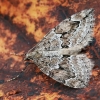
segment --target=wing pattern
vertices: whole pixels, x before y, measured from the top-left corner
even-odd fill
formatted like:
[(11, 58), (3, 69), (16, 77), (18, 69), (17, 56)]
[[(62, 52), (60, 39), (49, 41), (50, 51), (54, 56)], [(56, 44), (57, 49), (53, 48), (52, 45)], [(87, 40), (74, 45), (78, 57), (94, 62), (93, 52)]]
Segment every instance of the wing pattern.
[(93, 9), (87, 9), (73, 15), (69, 18), (67, 18), (60, 23), (47, 34), (37, 45), (30, 50), (28, 52), (25, 59), (29, 59), (34, 61), (35, 64), (39, 67), (41, 71), (55, 80), (67, 86), (74, 88), (83, 88), (87, 86), (89, 81), (92, 69), (94, 65), (92, 61), (87, 57), (85, 53), (80, 54), (79, 52), (84, 48), (90, 44), (88, 43), (92, 41), (92, 37), (94, 22), (95, 19), (94, 18)]

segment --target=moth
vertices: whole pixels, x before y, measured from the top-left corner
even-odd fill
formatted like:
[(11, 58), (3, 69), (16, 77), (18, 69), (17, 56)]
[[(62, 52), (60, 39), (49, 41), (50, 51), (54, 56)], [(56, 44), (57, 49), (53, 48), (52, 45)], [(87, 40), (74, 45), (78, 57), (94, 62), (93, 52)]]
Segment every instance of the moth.
[(70, 18), (67, 18), (60, 23), (55, 27), (49, 31), (47, 35), (34, 47), (27, 52), (24, 59), (26, 60), (30, 60), (34, 62), (44, 74), (45, 74), (58, 82), (59, 82), (67, 86), (74, 88), (83, 88), (87, 86), (89, 82), (92, 70), (94, 65), (93, 61), (87, 57), (85, 53), (81, 53), (82, 49), (86, 48), (93, 39), (93, 35), (94, 19), (95, 21), (94, 15), (94, 11), (91, 7), (91, 9), (87, 9), (83, 10), (82, 11), (72, 15)]

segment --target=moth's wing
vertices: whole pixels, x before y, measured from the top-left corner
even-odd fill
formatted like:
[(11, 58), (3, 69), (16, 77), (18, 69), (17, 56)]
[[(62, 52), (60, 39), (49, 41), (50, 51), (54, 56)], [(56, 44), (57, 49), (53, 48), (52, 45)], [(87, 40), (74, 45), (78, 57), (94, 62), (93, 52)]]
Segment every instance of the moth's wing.
[(84, 10), (71, 16), (69, 19), (66, 19), (63, 21), (57, 26), (56, 26), (55, 30), (56, 34), (62, 34), (62, 38), (61, 38), (63, 42), (62, 45), (62, 47), (66, 48), (67, 46), (67, 48), (70, 47), (77, 46), (77, 45), (82, 47), (82, 48), (86, 47), (93, 38), (92, 37), (93, 34), (91, 33), (93, 33), (94, 21), (95, 20), (94, 15), (93, 9), (87, 9), (89, 10)]
[(94, 20), (95, 20), (94, 15), (94, 11), (91, 7), (91, 9), (87, 9), (73, 15), (69, 18), (67, 18), (60, 23), (54, 28), (49, 32), (48, 33), (37, 45), (28, 51), (28, 53), (38, 49), (41, 50), (56, 50), (62, 48), (67, 48), (80, 46), (82, 48), (87, 47), (85, 46), (89, 45), (89, 42), (91, 42), (93, 38), (93, 34)]
[(60, 57), (62, 56), (41, 56), (43, 57), (36, 60), (36, 64), (38, 64), (38, 66), (42, 72), (49, 76), (58, 82), (59, 82), (67, 86), (74, 88), (83, 88), (87, 86), (91, 75), (91, 71), (93, 67), (94, 64), (92, 63), (90, 59), (89, 60), (85, 54), (80, 54), (76, 55), (72, 55), (68, 57), (66, 56)]
[(67, 86), (74, 88), (83, 88), (87, 86), (90, 78), (91, 72), (92, 69), (94, 64), (92, 63), (90, 59), (87, 58), (85, 54), (80, 54), (76, 55), (72, 55), (69, 57), (63, 57), (63, 59), (59, 64), (58, 63), (59, 67), (58, 69), (54, 69), (51, 71), (50, 72), (50, 77), (51, 77), (55, 80), (62, 83)]
[[(81, 88), (85, 87), (88, 83), (93, 65), (93, 64), (90, 59), (89, 60), (85, 54), (83, 54), (71, 55), (69, 53), (69, 57), (62, 55), (64, 54), (59, 54), (59, 49), (60, 50), (64, 48), (69, 49), (67, 48), (71, 49), (73, 47), (76, 47), (77, 50), (77, 46), (81, 46), (83, 48), (89, 44), (89, 40), (90, 42), (92, 39), (92, 28), (94, 23), (93, 10), (91, 9), (88, 10), (84, 10), (79, 13), (72, 15), (71, 18), (67, 19), (66, 19), (60, 23), (57, 27), (53, 28), (43, 39), (40, 43), (39, 43), (26, 54), (26, 58), (33, 60), (35, 64), (39, 67), (42, 72), (51, 77), (55, 80), (67, 86), (75, 88)], [(74, 49), (75, 52), (75, 48)], [(56, 52), (57, 50), (58, 52)]]

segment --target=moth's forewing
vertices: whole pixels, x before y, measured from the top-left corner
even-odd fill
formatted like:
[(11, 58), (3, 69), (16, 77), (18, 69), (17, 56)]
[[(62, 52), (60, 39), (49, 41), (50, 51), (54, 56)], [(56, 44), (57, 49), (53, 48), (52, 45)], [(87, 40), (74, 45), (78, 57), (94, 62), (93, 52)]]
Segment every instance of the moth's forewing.
[(84, 10), (71, 16), (71, 17), (64, 20), (49, 32), (37, 45), (30, 50), (28, 52), (25, 59), (29, 59), (34, 61), (35, 64), (39, 67), (41, 71), (55, 80), (67, 86), (74, 88), (83, 88), (87, 86), (90, 78), (91, 72), (92, 69), (94, 64), (92, 62), (86, 55), (87, 54), (79, 54), (80, 51), (87, 46), (88, 46), (90, 41), (92, 41), (93, 30), (94, 22), (94, 18), (93, 9), (87, 9), (85, 10)]

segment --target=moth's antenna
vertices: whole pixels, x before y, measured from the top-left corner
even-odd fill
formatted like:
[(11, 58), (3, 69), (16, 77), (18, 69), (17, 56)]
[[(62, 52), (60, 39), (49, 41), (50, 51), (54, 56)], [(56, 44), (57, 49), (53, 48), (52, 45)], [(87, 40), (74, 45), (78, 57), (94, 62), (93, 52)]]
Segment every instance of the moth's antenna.
[(25, 53), (22, 54), (10, 53), (10, 55), (18, 56), (23, 57), (21, 56), (25, 56)]
[(20, 77), (22, 73), (26, 70), (29, 64), (29, 62), (25, 67), (17, 76), (10, 79), (5, 82), (9, 82), (14, 80)]
[[(8, 80), (5, 82), (9, 82), (14, 80), (21, 76), (21, 74), (25, 71), (29, 64), (27, 64), (23, 70), (15, 77)], [(25, 53), (22, 54), (10, 53), (10, 55), (18, 56), (22, 57), (25, 56)]]

